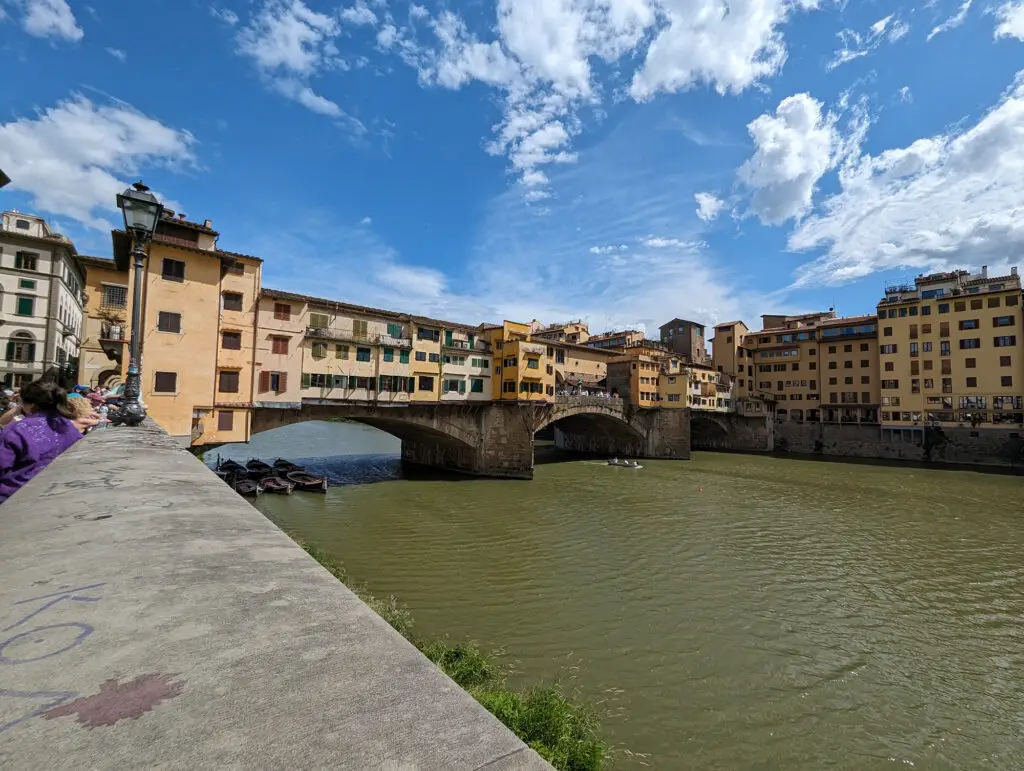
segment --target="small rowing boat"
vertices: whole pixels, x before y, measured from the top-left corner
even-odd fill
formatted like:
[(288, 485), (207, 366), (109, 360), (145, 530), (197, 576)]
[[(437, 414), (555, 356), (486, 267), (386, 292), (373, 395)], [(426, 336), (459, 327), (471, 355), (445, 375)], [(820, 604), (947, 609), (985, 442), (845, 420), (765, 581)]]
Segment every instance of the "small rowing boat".
[(295, 471), (285, 474), (286, 478), (295, 485), (295, 489), (302, 491), (312, 492), (327, 493), (328, 481), (326, 477), (317, 477), (303, 471)]
[(293, 462), (282, 458), (277, 458), (273, 464), (273, 468), (278, 472), (283, 473), (303, 471), (304, 467), (298, 465)]
[(635, 461), (621, 460), (617, 458), (613, 458), (608, 461), (608, 466), (637, 469), (643, 469), (642, 465)]
[(248, 479), (241, 479), (234, 484), (234, 490), (244, 497), (257, 497), (262, 491), (262, 487), (255, 481)]
[(246, 463), (246, 467), (249, 477), (254, 480), (258, 480), (266, 476), (270, 476), (274, 474), (274, 470), (271, 465), (263, 461), (256, 459), (251, 459)]
[(294, 484), (279, 477), (275, 476), (269, 476), (262, 479), (260, 483), (264, 493), (290, 494), (294, 488)]
[(226, 460), (218, 463), (216, 470), (228, 474), (238, 474), (245, 475), (247, 471), (246, 467), (236, 461), (230, 460)]

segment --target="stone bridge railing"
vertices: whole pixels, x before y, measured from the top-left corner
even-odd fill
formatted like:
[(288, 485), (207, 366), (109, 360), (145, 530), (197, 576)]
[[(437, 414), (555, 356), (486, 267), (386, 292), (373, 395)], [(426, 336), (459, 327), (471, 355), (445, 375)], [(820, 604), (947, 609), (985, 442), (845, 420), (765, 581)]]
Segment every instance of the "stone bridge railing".
[(267, 519), (153, 425), (110, 429), (86, 436), (4, 504), (0, 513), (0, 753), (5, 767), (112, 769), (130, 767), (304, 768), (399, 769), (546, 769), (550, 767)]
[(603, 397), (593, 396), (560, 395), (556, 397), (556, 405), (579, 406), (595, 406), (608, 407), (612, 409), (620, 409), (625, 412), (625, 401), (620, 398)]

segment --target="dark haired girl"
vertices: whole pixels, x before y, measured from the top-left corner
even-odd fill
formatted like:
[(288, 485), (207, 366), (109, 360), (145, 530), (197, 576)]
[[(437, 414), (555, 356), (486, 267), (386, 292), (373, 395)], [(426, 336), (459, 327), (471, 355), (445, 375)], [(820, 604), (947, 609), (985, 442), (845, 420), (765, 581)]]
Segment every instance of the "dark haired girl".
[(49, 464), (54, 459), (82, 437), (81, 431), (71, 420), (75, 413), (68, 403), (67, 394), (54, 383), (37, 381), (22, 387), (20, 395), (22, 419), (5, 426), (0, 434), (0, 503), (6, 500)]

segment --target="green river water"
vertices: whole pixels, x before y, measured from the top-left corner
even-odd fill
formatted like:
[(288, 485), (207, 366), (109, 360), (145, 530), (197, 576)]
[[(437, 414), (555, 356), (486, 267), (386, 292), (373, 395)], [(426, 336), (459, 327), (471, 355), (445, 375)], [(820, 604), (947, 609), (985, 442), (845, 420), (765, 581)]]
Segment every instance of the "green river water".
[(607, 735), (620, 749), (614, 768), (705, 769), (1022, 769), (1024, 760), (1024, 478), (981, 473), (834, 463), (700, 452), (689, 462), (648, 461), (639, 472), (585, 460), (537, 465), (534, 481), (403, 479), (398, 476), (397, 441), (372, 429), (344, 424), (304, 424), (266, 434), (226, 455), (302, 458), (340, 483), (325, 495), (262, 496), (256, 505), (279, 526), (342, 559), (351, 574), (378, 595), (394, 594), (413, 611), (419, 635), (474, 639), (486, 647), (503, 647), (524, 683), (561, 677), (604, 710)]

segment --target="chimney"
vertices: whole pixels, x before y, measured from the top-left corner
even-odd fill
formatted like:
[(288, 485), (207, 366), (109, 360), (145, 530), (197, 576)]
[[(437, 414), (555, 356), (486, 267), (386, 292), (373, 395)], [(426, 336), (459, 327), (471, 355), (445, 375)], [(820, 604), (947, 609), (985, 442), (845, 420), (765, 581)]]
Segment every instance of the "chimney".
[(179, 221), (184, 221), (186, 216), (185, 213), (179, 213), (178, 216)]
[(982, 278), (987, 278), (988, 276), (988, 267), (987, 265), (983, 265), (981, 269), (981, 274)]
[(1014, 276), (1018, 275), (1018, 270), (1017, 266), (1013, 266), (1010, 270), (1010, 274)]
[(203, 225), (207, 228), (211, 228), (212, 230), (212, 220), (208, 219), (205, 219)]

